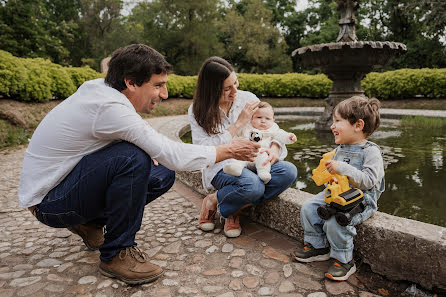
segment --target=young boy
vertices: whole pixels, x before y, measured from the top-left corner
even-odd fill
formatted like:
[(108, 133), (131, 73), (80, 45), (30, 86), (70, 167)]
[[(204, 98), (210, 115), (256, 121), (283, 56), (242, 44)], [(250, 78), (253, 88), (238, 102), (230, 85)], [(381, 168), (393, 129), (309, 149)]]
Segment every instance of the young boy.
[(331, 174), (336, 173), (347, 176), (351, 185), (362, 190), (364, 194), (365, 208), (363, 212), (354, 215), (350, 223), (344, 227), (338, 224), (334, 216), (326, 220), (321, 219), (317, 213), (318, 207), (325, 204), (323, 191), (304, 203), (301, 210), (301, 221), (304, 231), (304, 248), (290, 253), (293, 259), (300, 262), (324, 261), (333, 257), (334, 261), (325, 276), (330, 279), (340, 281), (346, 280), (357, 270), (353, 258), (353, 238), (356, 234), (355, 226), (372, 216), (377, 210), (377, 201), (384, 189), (384, 168), (381, 150), (377, 145), (367, 139), (380, 125), (380, 116), (379, 112), (380, 102), (376, 99), (371, 99), (355, 96), (339, 103), (333, 110), (333, 123), (331, 127), (335, 139), (335, 143), (340, 145), (335, 149), (335, 156), (324, 164)]
[[(269, 148), (272, 141), (277, 141), (286, 144), (291, 144), (296, 141), (296, 137), (293, 133), (289, 133), (279, 128), (279, 127), (274, 121), (274, 112), (272, 106), (266, 102), (260, 102), (257, 110), (253, 115), (250, 126), (249, 125), (240, 131), (239, 136), (245, 137), (254, 141), (258, 141), (261, 144), (261, 148)], [(258, 177), (266, 184), (271, 180), (271, 176), (270, 172), (271, 166), (269, 162), (265, 164), (268, 157), (267, 152), (259, 153), (254, 162), (241, 161), (235, 160), (225, 165), (223, 169), (224, 172), (235, 176), (240, 176), (244, 167), (248, 167), (250, 169), (256, 169)]]

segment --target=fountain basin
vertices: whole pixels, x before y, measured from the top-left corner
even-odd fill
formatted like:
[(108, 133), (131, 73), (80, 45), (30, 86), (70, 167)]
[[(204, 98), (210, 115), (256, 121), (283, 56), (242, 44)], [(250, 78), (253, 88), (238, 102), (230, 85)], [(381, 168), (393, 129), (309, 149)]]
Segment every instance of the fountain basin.
[(386, 42), (374, 41), (352, 41), (350, 42), (341, 42), (320, 44), (312, 45), (296, 49), (292, 55), (298, 58), (302, 65), (307, 68), (317, 69), (328, 76), (333, 82), (333, 86), (326, 101), (326, 107), (324, 112), (317, 122), (315, 126), (317, 130), (324, 130), (328, 131), (332, 120), (332, 109), (342, 100), (355, 96), (364, 96), (364, 92), (361, 86), (361, 80), (370, 72), (375, 68), (383, 67), (389, 64), (393, 58), (407, 51), (406, 45), (396, 42), (384, 41)]

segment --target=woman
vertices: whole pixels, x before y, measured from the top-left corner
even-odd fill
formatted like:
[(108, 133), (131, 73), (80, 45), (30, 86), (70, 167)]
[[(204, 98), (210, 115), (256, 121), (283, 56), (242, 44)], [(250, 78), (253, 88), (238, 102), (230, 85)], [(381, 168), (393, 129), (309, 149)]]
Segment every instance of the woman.
[[(258, 108), (259, 100), (254, 94), (244, 91), (238, 91), (238, 80), (233, 68), (227, 61), (219, 57), (211, 57), (204, 62), (200, 70), (193, 103), (190, 107), (188, 113), (191, 126), (193, 144), (216, 145), (229, 143), (243, 127), (251, 121), (252, 116)], [(238, 214), (242, 208), (261, 203), (278, 195), (295, 182), (297, 177), (297, 168), (292, 164), (282, 160), (287, 154), (287, 150), (283, 144), (275, 142), (266, 151), (269, 156), (267, 162), (271, 162), (271, 180), (266, 184), (253, 172), (246, 168), (243, 169), (242, 174), (238, 177), (224, 173), (222, 167), (232, 159), (217, 163), (210, 167), (203, 170), (203, 186), (207, 191), (218, 189), (215, 193), (209, 195), (204, 198), (200, 215), (199, 225), (202, 230), (209, 231), (214, 229), (214, 217), (218, 207), (221, 217), (225, 218), (224, 234), (228, 237), (238, 237), (241, 232)]]

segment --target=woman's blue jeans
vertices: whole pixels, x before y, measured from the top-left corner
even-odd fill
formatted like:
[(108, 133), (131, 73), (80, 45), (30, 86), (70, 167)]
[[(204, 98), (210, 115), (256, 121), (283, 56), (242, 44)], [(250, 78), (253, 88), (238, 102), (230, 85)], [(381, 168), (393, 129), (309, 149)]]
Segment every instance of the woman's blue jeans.
[(119, 142), (84, 157), (66, 177), (44, 197), (43, 201), (36, 207), (36, 214), (39, 221), (51, 227), (62, 228), (89, 223), (94, 223), (102, 226), (106, 224), (105, 240), (103, 245), (99, 248), (101, 253), (100, 260), (106, 262), (110, 261), (120, 250), (130, 246), (135, 246), (135, 234), (140, 228), (144, 211), (144, 206), (169, 190), (175, 181), (175, 172), (168, 169), (162, 165), (154, 166), (150, 156), (136, 146), (127, 142)]
[(262, 181), (254, 171), (244, 168), (240, 176), (235, 176), (227, 174), (220, 170), (213, 179), (211, 183), (217, 190), (217, 197), (220, 214), (223, 218), (226, 218), (234, 213), (242, 207), (248, 204), (257, 205), (278, 195), (296, 182), (297, 176), (297, 169), (293, 164), (286, 161), (279, 161), (272, 165), (270, 170), (271, 176), (271, 180), (266, 184)]

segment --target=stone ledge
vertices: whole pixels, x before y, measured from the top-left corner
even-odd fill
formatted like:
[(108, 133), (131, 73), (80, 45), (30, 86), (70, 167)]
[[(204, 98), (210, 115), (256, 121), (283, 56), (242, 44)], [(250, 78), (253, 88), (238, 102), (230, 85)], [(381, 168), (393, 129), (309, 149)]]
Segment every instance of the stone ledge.
[[(373, 217), (357, 227), (357, 235), (355, 239), (355, 252), (359, 254), (365, 263), (369, 264), (372, 270), (393, 280), (405, 280), (419, 284), (425, 288), (446, 290), (446, 228), (386, 214), (378, 211)], [(276, 198), (252, 209), (247, 213), (252, 220), (278, 231), (298, 240), (303, 240), (303, 232), (300, 222), (300, 209), (305, 200), (311, 198), (312, 194), (294, 189), (288, 189)], [(174, 117), (169, 117), (167, 122), (160, 119), (157, 123), (149, 121), (154, 126), (160, 126), (163, 133), (180, 142), (179, 136), (188, 131), (188, 123), (187, 116)], [(200, 172), (177, 172), (177, 178), (199, 193), (206, 195), (202, 185)]]

